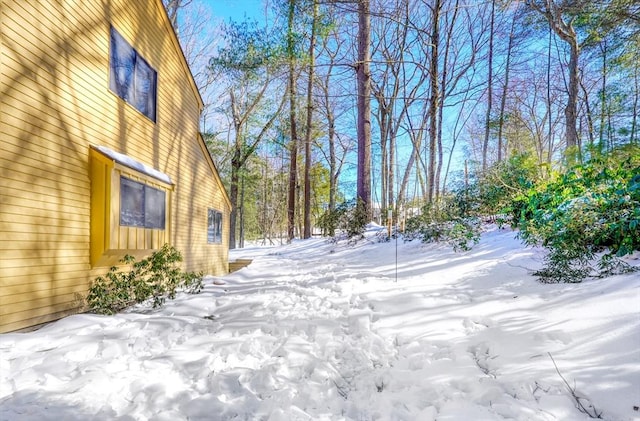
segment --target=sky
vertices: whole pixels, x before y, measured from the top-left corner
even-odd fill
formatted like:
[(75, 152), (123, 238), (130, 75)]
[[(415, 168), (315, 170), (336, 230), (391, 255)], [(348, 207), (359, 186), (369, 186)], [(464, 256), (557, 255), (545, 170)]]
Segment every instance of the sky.
[(263, 16), (264, 6), (264, 0), (198, 0), (210, 8), (212, 15), (226, 20), (231, 19), (237, 21), (242, 21), (246, 17), (256, 18), (257, 19)]
[[(233, 20), (239, 22), (248, 18), (257, 20), (259, 22), (264, 21), (266, 15), (265, 10), (269, 8), (274, 0), (194, 0), (194, 4), (204, 5), (211, 17), (225, 21)], [(354, 198), (356, 194), (356, 177), (355, 154), (352, 154), (343, 168), (339, 182), (341, 191), (347, 199)], [(404, 173), (404, 166), (408, 160), (412, 150), (408, 140), (398, 141), (398, 147), (395, 165), (399, 168), (396, 175), (396, 184), (395, 189), (399, 190), (399, 184)], [(448, 183), (458, 177), (464, 167), (463, 145), (457, 144), (447, 179)], [(377, 175), (379, 171), (379, 148), (374, 147), (374, 154), (372, 164), (373, 177), (374, 183), (372, 187), (372, 200), (377, 203), (381, 201), (380, 184)], [(408, 195), (409, 200), (413, 198), (415, 192), (419, 190), (412, 180)], [(376, 138), (377, 134), (374, 127), (373, 137)], [(447, 161), (442, 168), (446, 169)], [(209, 123), (214, 120), (208, 119)]]

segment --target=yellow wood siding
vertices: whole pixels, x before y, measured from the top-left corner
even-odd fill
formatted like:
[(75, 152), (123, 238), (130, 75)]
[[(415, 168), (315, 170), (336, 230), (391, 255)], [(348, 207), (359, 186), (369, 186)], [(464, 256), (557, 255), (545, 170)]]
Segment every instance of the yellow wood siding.
[[(227, 271), (229, 202), (219, 178), (198, 134), (198, 120), (202, 104), (160, 0), (133, 2), (129, 0), (76, 0), (46, 1), (0, 0), (0, 237), (0, 332), (18, 329), (49, 321), (80, 310), (90, 280), (107, 269), (101, 265), (100, 256), (107, 255), (113, 260), (125, 250), (149, 251), (169, 242), (183, 253), (185, 269), (221, 275)], [(102, 145), (130, 157), (170, 176), (175, 185), (167, 198), (168, 228), (164, 234), (151, 230), (119, 226), (116, 220), (119, 209), (112, 209), (119, 184), (106, 179), (124, 173), (148, 183), (153, 182), (118, 164), (104, 163), (91, 167), (91, 146)], [(157, 122), (153, 122), (109, 90), (109, 38), (111, 24), (157, 72)], [(223, 244), (206, 244), (207, 208), (223, 212)], [(94, 194), (91, 183), (104, 183), (103, 197)], [(103, 228), (90, 222), (101, 218), (106, 222)]]

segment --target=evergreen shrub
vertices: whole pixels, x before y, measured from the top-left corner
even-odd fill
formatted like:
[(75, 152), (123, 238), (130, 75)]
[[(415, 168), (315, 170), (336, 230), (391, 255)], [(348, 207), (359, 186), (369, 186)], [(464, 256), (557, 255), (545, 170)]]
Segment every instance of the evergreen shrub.
[(592, 273), (590, 262), (599, 256), (599, 274), (611, 274), (634, 270), (618, 258), (640, 250), (640, 147), (629, 146), (604, 155), (597, 154), (584, 164), (575, 165), (563, 174), (556, 175), (548, 181), (539, 184), (514, 200), (513, 211), (514, 224), (519, 228), (521, 240), (530, 245), (541, 245), (549, 250), (546, 260), (546, 267), (536, 273), (543, 282), (579, 282)]
[(182, 261), (182, 254), (173, 247), (166, 244), (161, 249), (154, 252), (147, 258), (137, 261), (132, 256), (127, 255), (122, 259), (121, 263), (128, 265), (128, 269), (120, 270), (115, 266), (111, 267), (106, 275), (97, 277), (92, 284), (86, 299), (90, 311), (101, 314), (114, 314), (134, 304), (151, 300), (154, 308), (164, 305), (166, 298), (173, 299), (178, 289), (182, 289), (189, 293), (198, 293), (203, 289), (202, 273), (183, 272), (177, 264)]

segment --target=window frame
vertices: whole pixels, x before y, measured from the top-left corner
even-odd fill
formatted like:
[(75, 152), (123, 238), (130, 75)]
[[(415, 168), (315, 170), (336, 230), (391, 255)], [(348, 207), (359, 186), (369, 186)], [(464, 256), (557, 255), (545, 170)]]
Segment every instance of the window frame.
[[(138, 161), (134, 158), (117, 152), (103, 146), (90, 145), (91, 206), (90, 243), (90, 259), (92, 267), (109, 267), (118, 264), (127, 253), (135, 257), (148, 255), (152, 250), (157, 250), (167, 243), (171, 244), (173, 228), (172, 223), (173, 211), (172, 204), (175, 185), (169, 176)], [(164, 192), (164, 229), (120, 225), (121, 179), (123, 177)]]
[[(157, 72), (150, 64), (114, 27), (110, 25), (109, 50), (109, 90), (122, 99), (155, 123), (157, 119), (157, 89), (158, 77)], [(128, 74), (123, 77), (119, 76), (121, 71), (120, 67), (127, 69)], [(140, 88), (148, 83), (147, 89)], [(137, 79), (144, 77), (141, 81)]]
[[(206, 232), (207, 239), (207, 244), (216, 245), (222, 244), (223, 232), (223, 214), (222, 212), (212, 208), (207, 208), (207, 234)], [(213, 233), (209, 232), (213, 228)]]
[[(149, 229), (166, 231), (166, 216), (167, 212), (166, 207), (166, 191), (154, 187), (126, 176), (127, 175), (120, 174), (119, 221), (120, 227), (128, 227)], [(124, 203), (131, 202), (125, 199), (124, 194), (125, 188), (122, 186), (127, 184), (137, 187), (141, 193), (141, 203), (139, 204), (141, 215), (132, 218), (137, 219), (142, 218), (142, 223), (135, 222), (130, 223), (123, 217)], [(151, 214), (149, 206), (151, 201), (162, 204), (162, 208), (159, 214)], [(151, 195), (156, 195), (161, 201), (154, 199), (147, 199)], [(155, 223), (156, 220), (162, 223)]]

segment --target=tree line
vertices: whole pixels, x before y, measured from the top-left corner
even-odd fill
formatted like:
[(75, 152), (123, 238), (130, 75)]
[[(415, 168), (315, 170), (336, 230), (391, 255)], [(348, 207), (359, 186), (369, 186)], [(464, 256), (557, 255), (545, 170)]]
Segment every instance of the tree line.
[(165, 4), (207, 106), (203, 113), (202, 132), (228, 188), (233, 208), (231, 218), (231, 247), (242, 247), (246, 238), (267, 241), (311, 236), (321, 217), (352, 197), (367, 217), (385, 223), (387, 217), (435, 207), (460, 187), (481, 179), (508, 186), (510, 179), (496, 177), (496, 169), (508, 162), (525, 162), (540, 178), (586, 161), (593, 155), (640, 143), (638, 124), (640, 101), (640, 4), (632, 0), (273, 0), (263, 7), (261, 18), (214, 23), (197, 0), (165, 0)]

